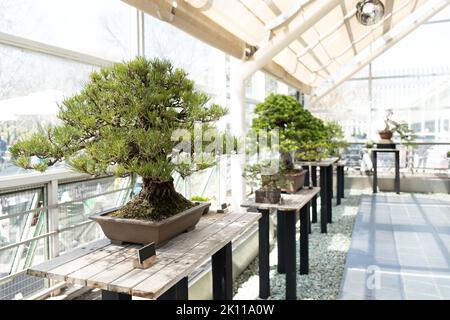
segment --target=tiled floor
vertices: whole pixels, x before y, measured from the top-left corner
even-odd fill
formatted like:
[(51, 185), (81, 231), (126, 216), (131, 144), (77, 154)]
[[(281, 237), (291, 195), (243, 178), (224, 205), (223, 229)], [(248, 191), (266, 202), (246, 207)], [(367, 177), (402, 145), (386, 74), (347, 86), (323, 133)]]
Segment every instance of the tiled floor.
[(429, 198), (415, 194), (394, 195), (379, 194), (363, 196), (353, 231), (352, 240), (346, 261), (346, 266), (342, 283), (340, 299), (450, 299), (450, 201)]

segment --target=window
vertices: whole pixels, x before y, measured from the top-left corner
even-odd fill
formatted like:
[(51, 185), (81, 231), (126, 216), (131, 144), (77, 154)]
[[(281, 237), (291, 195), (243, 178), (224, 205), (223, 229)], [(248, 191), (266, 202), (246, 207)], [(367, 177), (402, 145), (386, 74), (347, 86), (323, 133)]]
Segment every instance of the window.
[(120, 60), (130, 58), (131, 15), (132, 11), (131, 7), (119, 0), (38, 0), (1, 0), (0, 5), (0, 31), (36, 41), (113, 60)]

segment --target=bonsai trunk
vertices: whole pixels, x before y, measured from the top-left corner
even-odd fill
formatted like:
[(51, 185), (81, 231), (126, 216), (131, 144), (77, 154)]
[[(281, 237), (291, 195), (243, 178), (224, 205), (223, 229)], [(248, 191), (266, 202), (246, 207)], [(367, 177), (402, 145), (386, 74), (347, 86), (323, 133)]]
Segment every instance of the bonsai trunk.
[(117, 217), (159, 221), (182, 212), (194, 206), (192, 202), (188, 200), (175, 190), (173, 180), (167, 181), (156, 181), (150, 178), (143, 178), (143, 182), (142, 189), (138, 196), (131, 200), (122, 208), (113, 215)]
[(280, 156), (282, 164), (288, 172), (294, 170), (294, 166), (292, 157), (290, 153), (286, 152), (281, 152), (281, 154)]

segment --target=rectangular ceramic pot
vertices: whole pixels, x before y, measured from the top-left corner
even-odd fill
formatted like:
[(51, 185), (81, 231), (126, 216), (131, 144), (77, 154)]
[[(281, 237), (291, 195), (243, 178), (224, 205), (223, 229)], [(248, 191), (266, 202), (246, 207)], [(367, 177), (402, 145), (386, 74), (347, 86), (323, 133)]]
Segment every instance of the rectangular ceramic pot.
[(265, 203), (276, 204), (280, 202), (281, 196), (281, 191), (280, 189), (268, 190), (263, 189), (259, 189), (255, 191), (255, 202), (258, 203)]
[(301, 169), (303, 170), (296, 170), (292, 172), (285, 174), (285, 177), (288, 183), (288, 187), (284, 189), (282, 189), (282, 191), (290, 194), (291, 193), (295, 193), (301, 189), (304, 186), (306, 174), (308, 173), (308, 170)]
[(154, 242), (157, 247), (161, 245), (178, 235), (184, 232), (193, 230), (203, 214), (209, 210), (211, 203), (199, 203), (194, 207), (168, 218), (158, 222), (119, 218), (109, 216), (111, 211), (101, 213), (88, 217), (97, 222), (100, 226), (106, 237), (110, 239), (113, 243), (125, 243), (148, 244)]

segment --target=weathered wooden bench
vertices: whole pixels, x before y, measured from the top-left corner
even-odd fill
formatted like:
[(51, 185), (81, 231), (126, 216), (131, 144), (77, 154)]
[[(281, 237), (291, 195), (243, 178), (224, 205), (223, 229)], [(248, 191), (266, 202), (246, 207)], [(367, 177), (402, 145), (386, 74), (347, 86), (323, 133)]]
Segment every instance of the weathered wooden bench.
[(319, 193), (320, 189), (316, 187), (311, 189), (305, 187), (295, 194), (282, 194), (282, 204), (272, 204), (256, 203), (253, 199), (245, 201), (242, 205), (243, 207), (256, 209), (263, 215), (259, 221), (259, 294), (260, 298), (265, 299), (270, 296), (269, 261), (269, 217), (271, 210), (277, 210), (277, 219), (278, 273), (286, 273), (286, 299), (296, 299), (296, 214), (300, 211), (300, 274), (308, 274), (309, 270), (309, 244), (310, 222), (309, 204), (314, 197)]
[(136, 269), (133, 263), (136, 258), (137, 251), (142, 245), (116, 245), (107, 240), (101, 240), (87, 245), (51, 260), (30, 268), (27, 272), (30, 275), (77, 284), (92, 288), (100, 288), (102, 292), (102, 298), (106, 300), (130, 300), (132, 296), (136, 296), (151, 299), (173, 299), (188, 300), (188, 276), (211, 258), (213, 281), (213, 299), (218, 300), (232, 300), (232, 249), (231, 244), (234, 239), (248, 230), (262, 215), (258, 213), (247, 213), (241, 212), (223, 214), (209, 213), (202, 218), (194, 230), (180, 235), (173, 239), (156, 250), (157, 260), (155, 264), (146, 269)]

